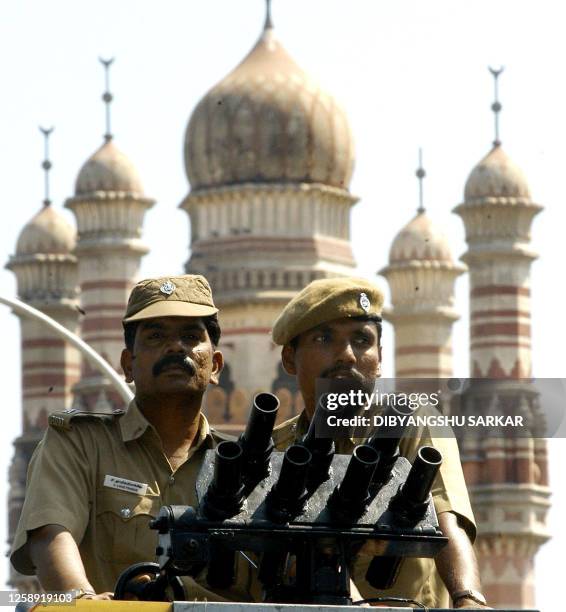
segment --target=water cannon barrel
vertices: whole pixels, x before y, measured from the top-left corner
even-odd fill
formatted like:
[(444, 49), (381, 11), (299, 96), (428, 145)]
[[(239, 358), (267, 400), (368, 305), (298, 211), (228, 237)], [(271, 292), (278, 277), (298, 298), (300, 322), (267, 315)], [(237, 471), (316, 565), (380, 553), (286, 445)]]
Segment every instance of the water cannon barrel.
[[(307, 431), (302, 440), (302, 444), (308, 448), (312, 452), (316, 452), (317, 454), (326, 455), (333, 448), (334, 444), (332, 438), (316, 436), (317, 423), (326, 416), (327, 410), (322, 407), (320, 404), (310, 423)], [(328, 414), (332, 414), (329, 411)]]
[(255, 395), (252, 407), (246, 428), (239, 441), (245, 454), (253, 453), (258, 454), (265, 452), (272, 444), (271, 436), (279, 407), (279, 401), (277, 397), (270, 393), (263, 392)]
[(215, 456), (213, 480), (211, 486), (227, 495), (232, 495), (239, 490), (242, 473), (242, 450), (240, 445), (231, 441), (223, 441), (216, 447)]
[(300, 443), (312, 453), (312, 463), (308, 477), (308, 485), (310, 489), (316, 488), (320, 483), (325, 481), (329, 478), (330, 472), (330, 468), (335, 452), (335, 448), (334, 439), (327, 437), (321, 437), (316, 435), (317, 423), (322, 423), (326, 420), (327, 416), (333, 413), (327, 409), (322, 400), (318, 405), (307, 431)]
[(274, 447), (272, 437), (272, 433), (280, 403), (277, 397), (270, 393), (263, 392), (255, 395), (249, 418), (245, 430), (239, 439), (244, 455), (244, 476), (252, 488), (269, 473), (270, 457)]
[(427, 500), (438, 472), (442, 463), (442, 454), (436, 448), (429, 446), (422, 446), (418, 451), (406, 481), (401, 489), (401, 495), (413, 504), (422, 504)]
[[(400, 455), (399, 450), (399, 445), (405, 429), (403, 425), (396, 425), (392, 427), (387, 425), (382, 427), (369, 439), (368, 444), (378, 451), (380, 456), (379, 463), (373, 477), (373, 485), (377, 490), (389, 480), (394, 465), (397, 459)], [(383, 415), (386, 418), (393, 416), (399, 416), (392, 406), (388, 406)]]
[(278, 480), (266, 498), (267, 509), (273, 520), (284, 523), (302, 511), (308, 495), (306, 488), (308, 470), (312, 460), (312, 453), (303, 445), (294, 444), (285, 451)]
[(381, 456), (388, 457), (397, 456), (398, 454), (399, 445), (401, 436), (397, 437), (382, 437), (378, 435), (374, 435), (369, 439), (368, 444), (381, 454)]
[[(441, 453), (435, 447), (423, 446), (419, 450), (404, 484), (400, 487), (398, 492), (392, 499), (388, 509), (393, 513), (395, 522), (402, 525), (413, 525), (423, 518), (428, 507), (428, 498), (442, 461)], [(372, 560), (366, 573), (366, 579), (372, 587), (380, 590), (390, 588), (394, 583), (398, 575), (402, 558), (395, 556), (375, 556)]]
[(204, 511), (207, 516), (223, 519), (233, 516), (241, 511), (244, 499), (242, 466), (243, 462), (243, 452), (239, 443), (234, 441), (221, 441), (215, 449), (215, 454), (213, 478), (208, 488), (204, 503)]
[(363, 444), (355, 448), (348, 464), (343, 480), (335, 489), (328, 502), (329, 509), (335, 517), (354, 521), (362, 515), (370, 499), (369, 489), (373, 475), (379, 460), (379, 453), (369, 445)]

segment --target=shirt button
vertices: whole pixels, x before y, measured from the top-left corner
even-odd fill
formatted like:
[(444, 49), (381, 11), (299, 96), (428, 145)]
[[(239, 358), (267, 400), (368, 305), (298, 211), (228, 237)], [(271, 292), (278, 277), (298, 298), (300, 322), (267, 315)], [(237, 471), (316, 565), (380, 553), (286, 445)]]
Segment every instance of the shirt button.
[(175, 483), (175, 479), (174, 476), (170, 476), (169, 480), (169, 484), (172, 485)]
[(122, 517), (127, 519), (128, 518), (131, 516), (131, 511), (129, 508), (125, 507), (120, 510), (120, 514)]

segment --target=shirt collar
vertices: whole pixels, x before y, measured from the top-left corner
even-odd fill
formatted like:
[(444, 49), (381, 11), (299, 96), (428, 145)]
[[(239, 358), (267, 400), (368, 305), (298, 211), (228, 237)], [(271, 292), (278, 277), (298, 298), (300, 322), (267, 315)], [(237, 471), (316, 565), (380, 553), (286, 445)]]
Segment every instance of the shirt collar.
[(120, 420), (119, 424), (123, 441), (126, 442), (139, 438), (151, 424), (149, 423), (142, 413), (134, 400), (132, 400), (129, 405), (125, 413)]
[(201, 411), (198, 429), (194, 440), (188, 454), (188, 459), (198, 450), (202, 447), (207, 448), (211, 448), (215, 445), (208, 421)]
[[(143, 435), (148, 428), (153, 428), (149, 422), (145, 417), (137, 405), (134, 398), (130, 403), (125, 414), (121, 418), (119, 422), (120, 429), (123, 441), (128, 442), (137, 439)], [(200, 412), (199, 426), (192, 446), (188, 454), (191, 455), (207, 441), (211, 448), (213, 441), (208, 421), (204, 415)]]

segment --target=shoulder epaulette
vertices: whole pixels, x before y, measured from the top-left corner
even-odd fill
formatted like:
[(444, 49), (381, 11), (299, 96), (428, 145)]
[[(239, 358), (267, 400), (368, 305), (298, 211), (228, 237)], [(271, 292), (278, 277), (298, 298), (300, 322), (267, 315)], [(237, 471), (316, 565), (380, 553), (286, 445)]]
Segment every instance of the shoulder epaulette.
[(117, 409), (112, 412), (103, 412), (105, 413), (95, 412), (81, 411), (74, 409), (53, 413), (48, 418), (49, 425), (61, 430), (71, 430), (73, 426), (71, 421), (80, 420), (88, 421), (91, 420), (100, 420), (110, 422), (116, 418), (122, 416), (126, 411), (122, 409)]

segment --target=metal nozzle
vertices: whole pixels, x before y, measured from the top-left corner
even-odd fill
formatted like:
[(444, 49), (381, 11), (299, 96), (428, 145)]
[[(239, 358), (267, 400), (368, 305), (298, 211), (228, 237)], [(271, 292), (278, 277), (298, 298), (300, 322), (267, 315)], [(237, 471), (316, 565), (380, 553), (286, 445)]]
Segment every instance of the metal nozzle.
[(306, 488), (307, 472), (312, 459), (312, 453), (304, 446), (296, 444), (289, 447), (285, 452), (278, 480), (266, 498), (266, 504), (268, 512), (276, 522), (286, 522), (302, 511), (308, 494)]
[(335, 489), (328, 501), (329, 509), (333, 515), (342, 520), (357, 520), (363, 513), (370, 499), (369, 487), (379, 459), (379, 453), (369, 445), (365, 444), (357, 446), (354, 450), (342, 481)]
[(243, 491), (242, 464), (243, 452), (239, 442), (223, 441), (218, 444), (215, 450), (214, 472), (213, 479), (208, 488), (204, 502), (204, 512), (212, 518), (226, 519), (239, 513), (243, 506), (244, 498)]

